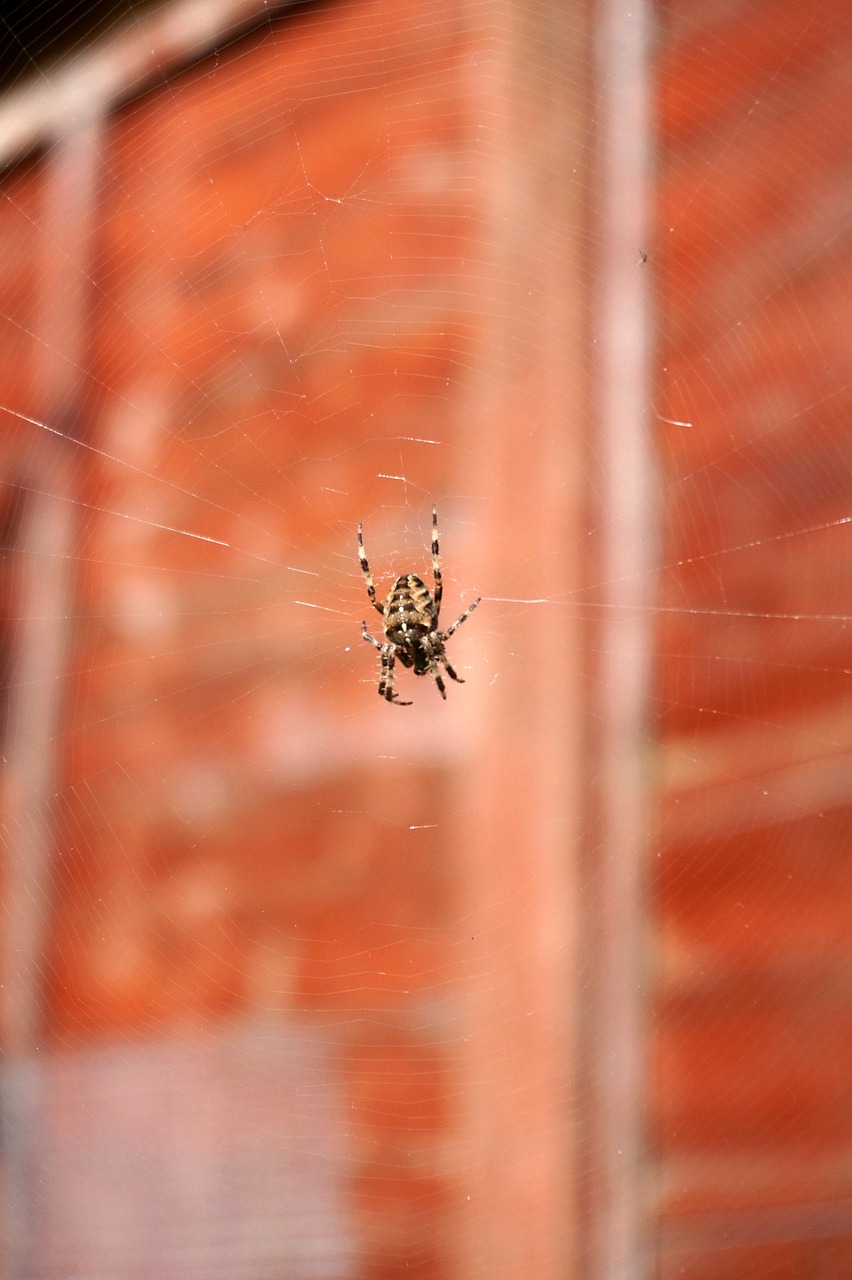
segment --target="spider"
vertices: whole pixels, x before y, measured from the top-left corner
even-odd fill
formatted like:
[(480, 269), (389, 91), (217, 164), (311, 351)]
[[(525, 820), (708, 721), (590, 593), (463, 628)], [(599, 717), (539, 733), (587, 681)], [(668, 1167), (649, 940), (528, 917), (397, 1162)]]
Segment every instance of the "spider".
[(440, 673), (439, 663), (453, 681), (464, 683), (448, 661), (445, 651), (445, 643), (474, 610), (481, 599), (476, 599), (445, 632), (438, 628), (442, 594), (442, 588), (437, 511), (433, 503), (432, 512), (432, 562), (434, 582), (434, 596), (430, 593), (422, 579), (414, 574), (406, 574), (397, 578), (383, 607), (378, 601), (362, 538), (362, 524), (358, 524), (358, 554), (369, 598), (373, 606), (382, 616), (385, 643), (381, 643), (368, 633), (366, 621), (362, 621), (362, 636), (381, 653), (381, 672), (377, 693), (387, 701), (401, 706), (412, 704), (400, 700), (394, 689), (394, 664), (397, 659), (407, 668), (413, 668), (415, 675), (432, 674), (442, 698), (446, 699), (446, 689)]

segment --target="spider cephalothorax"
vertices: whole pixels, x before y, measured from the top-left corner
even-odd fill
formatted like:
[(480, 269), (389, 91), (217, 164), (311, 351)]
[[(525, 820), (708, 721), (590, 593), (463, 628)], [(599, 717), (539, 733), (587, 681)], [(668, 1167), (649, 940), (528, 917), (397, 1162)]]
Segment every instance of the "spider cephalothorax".
[(445, 686), (440, 673), (441, 665), (453, 681), (463, 683), (450, 664), (445, 653), (445, 643), (479, 604), (478, 597), (445, 632), (439, 629), (442, 589), (437, 512), (434, 504), (432, 510), (432, 559), (435, 594), (430, 593), (422, 579), (414, 574), (406, 574), (397, 578), (383, 607), (378, 601), (362, 540), (362, 525), (358, 525), (358, 554), (370, 601), (382, 617), (385, 643), (381, 643), (368, 634), (366, 622), (362, 622), (362, 636), (381, 653), (381, 671), (378, 691), (380, 696), (399, 705), (412, 705), (399, 699), (394, 689), (394, 662), (398, 660), (417, 675), (432, 674), (442, 697), (446, 698)]

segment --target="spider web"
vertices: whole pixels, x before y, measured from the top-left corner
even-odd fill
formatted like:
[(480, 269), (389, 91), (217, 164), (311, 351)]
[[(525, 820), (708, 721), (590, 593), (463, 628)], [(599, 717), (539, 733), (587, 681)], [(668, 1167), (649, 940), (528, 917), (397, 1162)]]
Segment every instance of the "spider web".
[[(21, 57), (6, 101), (3, 428), (5, 818), (4, 1100), (7, 1272), (12, 1277), (560, 1276), (586, 1229), (589, 1276), (841, 1274), (850, 1231), (847, 947), (849, 392), (845, 112), (852, 29), (840, 6), (658, 5), (655, 206), (644, 218), (647, 142), (642, 115), (618, 120), (596, 42), (619, 41), (585, 14), (496, 5), (174, 3), (158, 11), (100, 11), (96, 46), (76, 27), (95, 11), (50, 14), (46, 62), (26, 27), (8, 25)], [(402, 709), (377, 699), (378, 656), (359, 633), (370, 614), (355, 543), (360, 520), (379, 597), (405, 572), (430, 580), (431, 503), (440, 515), (445, 625), (483, 597), (447, 650), (463, 681), (446, 692), (396, 666)], [(622, 1144), (654, 1189), (641, 1244), (622, 1221), (626, 1260), (595, 1238), (620, 1220), (596, 1208), (618, 1182)], [(537, 99), (506, 96), (522, 61)], [(626, 767), (605, 744), (633, 734)], [(507, 136), (535, 139), (507, 164)], [(632, 176), (638, 207), (611, 194)], [(557, 71), (567, 48), (577, 85)]]

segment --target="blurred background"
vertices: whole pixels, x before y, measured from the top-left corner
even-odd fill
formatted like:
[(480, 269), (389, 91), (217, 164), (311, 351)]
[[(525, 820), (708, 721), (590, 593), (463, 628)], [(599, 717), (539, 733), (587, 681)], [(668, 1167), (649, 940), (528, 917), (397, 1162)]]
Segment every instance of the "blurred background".
[[(845, 1), (669, 0), (317, 0), (123, 2), (5, 10), (0, 35), (0, 533), (2, 1025), (2, 1280), (519, 1280), (841, 1280), (852, 1275), (852, 734), (849, 621), (852, 601), (852, 136), (852, 15)], [(360, 637), (362, 617), (380, 635), (357, 560), (359, 521), (381, 599), (400, 573), (431, 579), (431, 503), (440, 515), (445, 627), (479, 595), (483, 601), (447, 648), (464, 685), (396, 672), (403, 708), (378, 700), (379, 654)]]

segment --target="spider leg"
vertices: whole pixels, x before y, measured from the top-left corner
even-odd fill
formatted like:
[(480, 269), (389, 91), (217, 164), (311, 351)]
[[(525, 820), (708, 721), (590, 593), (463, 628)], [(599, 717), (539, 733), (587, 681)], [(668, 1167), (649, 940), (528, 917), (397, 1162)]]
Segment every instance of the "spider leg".
[(436, 504), (432, 506), (432, 542), (431, 546), (434, 583), (434, 591), (433, 598), (436, 609), (436, 614), (439, 614), (441, 605), (443, 584), (440, 559), (438, 523)]
[(444, 655), (442, 659), (443, 664), (447, 673), (453, 681), (460, 683), (466, 683), (463, 678), (459, 677)]
[(362, 533), (362, 526), (359, 522), (358, 529), (358, 552), (361, 569), (364, 577), (369, 598), (373, 606), (380, 614), (384, 613), (382, 605), (378, 602), (372, 577), (363, 544)]
[(444, 642), (451, 637), (458, 627), (467, 619), (477, 606), (481, 599), (480, 597), (471, 603), (471, 604), (462, 614), (447, 630), (442, 633)]
[(367, 632), (366, 622), (362, 620), (362, 638), (372, 644), (378, 650), (383, 653), (385, 647)]
[(379, 696), (391, 701), (393, 697), (393, 657), (388, 645), (379, 646), (381, 653), (381, 670), (378, 691)]
[(402, 706), (412, 704), (409, 702), (400, 700), (394, 689), (394, 666), (395, 658), (394, 647), (391, 643), (379, 647), (382, 654), (380, 682), (378, 688), (379, 696), (391, 703)]
[(434, 633), (423, 641), (423, 647), (429, 656), (429, 670), (434, 678), (442, 697), (446, 699), (445, 686), (441, 676), (439, 664), (443, 665), (449, 676), (454, 680), (460, 683), (465, 683), (456, 673), (447, 659), (440, 633)]

